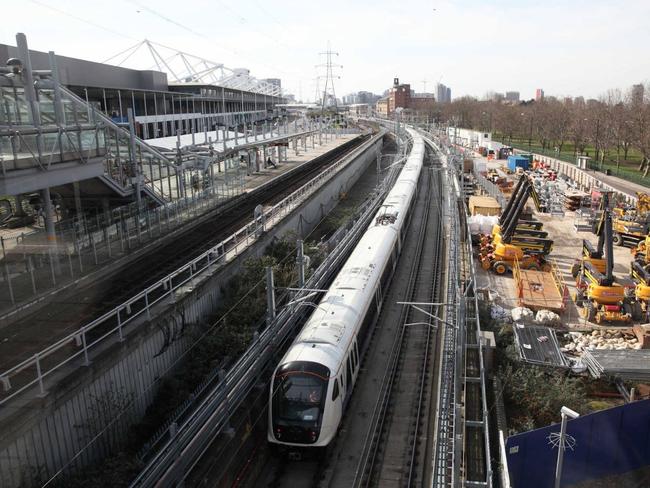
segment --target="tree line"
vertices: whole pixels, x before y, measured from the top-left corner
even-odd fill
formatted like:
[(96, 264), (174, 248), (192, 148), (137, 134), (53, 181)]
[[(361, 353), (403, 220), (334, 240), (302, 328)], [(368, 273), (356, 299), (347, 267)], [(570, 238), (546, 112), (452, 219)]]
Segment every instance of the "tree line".
[(622, 163), (629, 167), (632, 163), (645, 178), (650, 172), (650, 83), (646, 86), (636, 85), (629, 90), (611, 89), (597, 99), (585, 99), (581, 97), (560, 99), (550, 96), (538, 101), (533, 100), (513, 103), (497, 99), (481, 100), (471, 97), (459, 98), (450, 103), (438, 105), (434, 115), (440, 122), (460, 127), (492, 132), (505, 143), (519, 142), (541, 146), (543, 151), (561, 153), (570, 147), (574, 155), (585, 154), (602, 165), (605, 160), (614, 161), (618, 169)]

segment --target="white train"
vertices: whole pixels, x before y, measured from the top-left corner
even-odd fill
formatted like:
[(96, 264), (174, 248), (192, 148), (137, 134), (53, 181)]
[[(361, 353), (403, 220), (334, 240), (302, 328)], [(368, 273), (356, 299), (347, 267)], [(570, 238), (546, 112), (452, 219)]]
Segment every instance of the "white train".
[(329, 289), (275, 370), (270, 389), (268, 441), (275, 444), (299, 447), (323, 447), (328, 445), (336, 434), (345, 407), (350, 398), (359, 370), (359, 345), (382, 304), (382, 293), (395, 267), (416, 194), (418, 181), (422, 169), (425, 149), (423, 140), (415, 131), (407, 129), (413, 141), (412, 149), (405, 165), (379, 211)]

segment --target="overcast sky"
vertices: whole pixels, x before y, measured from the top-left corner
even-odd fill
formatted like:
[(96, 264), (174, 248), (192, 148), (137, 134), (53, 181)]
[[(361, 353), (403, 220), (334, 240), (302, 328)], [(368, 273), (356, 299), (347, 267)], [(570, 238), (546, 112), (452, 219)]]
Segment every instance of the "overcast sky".
[[(0, 42), (15, 45), (15, 32), (25, 32), (30, 48), (101, 62), (146, 38), (232, 67), (247, 67), (256, 78), (280, 77), (285, 88), (306, 100), (315, 98), (317, 65), (325, 60), (318, 53), (326, 50), (328, 39), (339, 56), (335, 59), (343, 66), (335, 83), (337, 97), (360, 89), (382, 93), (396, 76), (421, 92), (425, 83), (429, 92), (438, 80), (451, 87), (453, 97), (468, 94), (481, 97), (488, 91), (519, 90), (523, 98), (533, 98), (535, 88), (542, 87), (547, 94), (596, 97), (610, 88), (626, 88), (635, 83), (650, 80), (650, 57), (649, 0), (490, 0), (330, 0), (321, 2), (296, 0), (111, 0), (23, 0), (3, 2)], [(143, 69), (154, 68), (153, 60), (142, 51), (128, 59), (125, 66)]]

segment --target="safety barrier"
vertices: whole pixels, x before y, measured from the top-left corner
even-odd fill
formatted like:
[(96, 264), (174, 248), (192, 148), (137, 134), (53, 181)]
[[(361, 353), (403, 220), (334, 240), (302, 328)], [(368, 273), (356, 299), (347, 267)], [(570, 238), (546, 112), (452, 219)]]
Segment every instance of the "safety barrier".
[(330, 254), (293, 298), (291, 303), (284, 307), (270, 324), (254, 341), (249, 348), (229, 371), (218, 377), (219, 381), (187, 418), (184, 423), (165, 433), (163, 438), (165, 442), (155, 438), (154, 443), (162, 447), (148, 461), (146, 466), (131, 484), (131, 488), (167, 485), (172, 486), (183, 481), (193, 466), (217, 435), (227, 428), (230, 419), (258, 381), (262, 371), (270, 365), (280, 346), (290, 339), (299, 321), (310, 309), (301, 305), (312, 305), (318, 294), (310, 290), (321, 289), (327, 285), (354, 247), (379, 208), (388, 189), (398, 171), (393, 171), (388, 178), (389, 182), (367, 202), (355, 224), (345, 235), (335, 250)]
[[(126, 340), (125, 328), (141, 316), (151, 319), (151, 308), (165, 301), (172, 303), (176, 300), (175, 292), (187, 285), (191, 285), (199, 274), (231, 261), (251, 246), (265, 230), (274, 226), (302, 204), (352, 161), (383, 136), (382, 132), (357, 148), (349, 155), (334, 164), (271, 208), (256, 216), (254, 220), (226, 239), (129, 299), (98, 318), (11, 368), (0, 373), (0, 381), (7, 395), (0, 399), (0, 405), (4, 405), (10, 400), (31, 387), (38, 386), (39, 394), (45, 394), (44, 378), (76, 360), (81, 360), (83, 365), (90, 364), (90, 350), (95, 349), (108, 340)], [(12, 382), (20, 384), (15, 387)]]

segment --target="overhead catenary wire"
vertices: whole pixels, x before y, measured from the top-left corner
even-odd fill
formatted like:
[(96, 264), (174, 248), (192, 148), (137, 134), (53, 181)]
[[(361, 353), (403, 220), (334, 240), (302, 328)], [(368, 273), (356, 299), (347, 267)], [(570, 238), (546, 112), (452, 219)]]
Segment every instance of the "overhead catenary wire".
[[(110, 57), (104, 62), (108, 62), (114, 59), (120, 55), (128, 52), (133, 48), (133, 52), (120, 62), (121, 65), (134, 55), (143, 41), (138, 40), (132, 36), (111, 28), (89, 19), (79, 16), (74, 13), (46, 3), (40, 0), (28, 0), (34, 4), (75, 20), (117, 36), (134, 41), (139, 41), (136, 45), (126, 49)], [(268, 55), (263, 58), (257, 57), (249, 51), (244, 52), (241, 48), (235, 48), (220, 39), (215, 44), (219, 47), (253, 64), (258, 64), (273, 70), (274, 72), (292, 76), (300, 76), (301, 72), (297, 71), (278, 68), (277, 64), (271, 64), (267, 61)], [(178, 21), (138, 0), (123, 0), (132, 4), (146, 12), (176, 27), (203, 39), (212, 40), (209, 36), (192, 27)], [(276, 37), (267, 33), (258, 30), (258, 33), (287, 49), (292, 48)], [(239, 15), (234, 10), (223, 3), (224, 2), (218, 2), (227, 10), (233, 13), (233, 15)], [(245, 22), (246, 18), (240, 16)]]
[(136, 38), (123, 33), (112, 29), (97, 23), (93, 21), (89, 20), (67, 11), (38, 0), (28, 0), (32, 3), (37, 5), (48, 9), (57, 13), (71, 18), (89, 25), (96, 28), (103, 30), (114, 35), (132, 40), (136, 40)]
[[(128, 413), (130, 409), (137, 405), (140, 400), (146, 396), (157, 383), (158, 379), (163, 377), (170, 373), (178, 364), (186, 358), (214, 331), (225, 322), (226, 317), (234, 313), (236, 309), (242, 305), (246, 299), (260, 287), (266, 284), (266, 279), (262, 278), (250, 287), (248, 291), (234, 304), (225, 312), (219, 317), (214, 320), (211, 326), (206, 329), (188, 348), (185, 352), (181, 353), (179, 357), (160, 373), (156, 380), (145, 386), (139, 394), (134, 396), (116, 413), (115, 417), (108, 422), (106, 426), (97, 433), (63, 466), (46, 481), (43, 486), (50, 486), (71, 466), (76, 463), (80, 456), (104, 435)], [(276, 264), (284, 264), (289, 260), (295, 259), (296, 251), (297, 247), (292, 247)], [(311, 236), (322, 222), (328, 217), (325, 215), (319, 220), (319, 224), (310, 233), (305, 236), (305, 240)], [(289, 296), (287, 292), (284, 296)]]
[(173, 19), (150, 7), (139, 1), (135, 0), (126, 0), (129, 2), (141, 8), (151, 14), (161, 19), (186, 31), (203, 38), (208, 38), (204, 34)]

